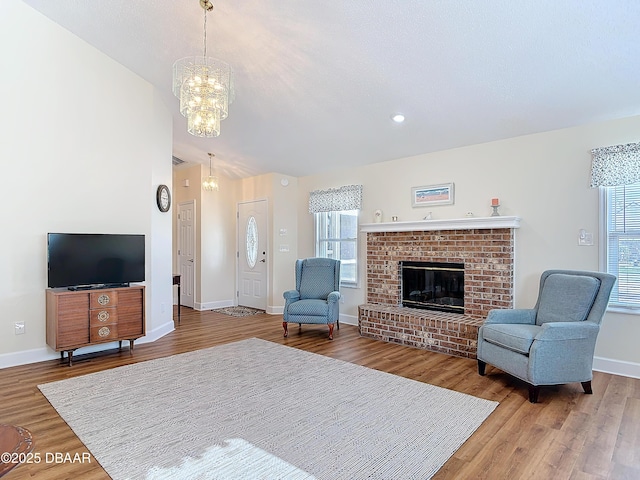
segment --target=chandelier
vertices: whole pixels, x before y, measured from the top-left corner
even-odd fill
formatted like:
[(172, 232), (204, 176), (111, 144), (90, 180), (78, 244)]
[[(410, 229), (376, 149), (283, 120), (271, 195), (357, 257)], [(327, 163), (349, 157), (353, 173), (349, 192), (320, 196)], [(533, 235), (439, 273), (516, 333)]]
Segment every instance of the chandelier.
[(212, 158), (216, 155), (212, 153), (208, 153), (209, 157), (209, 176), (204, 179), (202, 186), (205, 191), (219, 191), (219, 185), (217, 176), (214, 176), (212, 170)]
[(204, 30), (203, 55), (186, 57), (176, 61), (173, 66), (173, 93), (180, 101), (180, 113), (187, 118), (187, 129), (190, 134), (200, 137), (217, 137), (220, 133), (220, 122), (228, 116), (228, 107), (235, 97), (233, 71), (230, 65), (218, 59), (207, 57), (207, 12), (213, 10), (213, 4), (208, 0), (199, 0), (200, 4), (204, 11)]

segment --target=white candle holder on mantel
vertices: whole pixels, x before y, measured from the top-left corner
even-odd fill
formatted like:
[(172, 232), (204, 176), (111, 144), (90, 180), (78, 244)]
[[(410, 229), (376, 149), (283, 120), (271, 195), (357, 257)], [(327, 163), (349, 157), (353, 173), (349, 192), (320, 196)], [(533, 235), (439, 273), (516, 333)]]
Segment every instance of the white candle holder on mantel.
[(492, 217), (499, 216), (500, 216), (498, 209), (500, 206), (499, 199), (497, 198), (492, 198), (491, 201), (491, 206), (493, 210), (492, 214), (491, 215)]

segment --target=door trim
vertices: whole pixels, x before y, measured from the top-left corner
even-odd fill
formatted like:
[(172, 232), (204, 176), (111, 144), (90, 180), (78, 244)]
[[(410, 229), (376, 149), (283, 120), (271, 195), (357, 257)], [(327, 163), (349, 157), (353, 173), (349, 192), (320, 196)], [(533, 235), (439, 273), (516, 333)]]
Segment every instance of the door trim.
[[(179, 218), (181, 207), (189, 205), (192, 207), (193, 215), (193, 276), (192, 280), (193, 290), (193, 305), (187, 305), (183, 303), (181, 298), (180, 300), (183, 305), (192, 308), (196, 308), (197, 275), (196, 274), (198, 264), (197, 263), (197, 241), (196, 237), (197, 231), (197, 213), (196, 209), (197, 207), (195, 199), (180, 202), (178, 205), (176, 229), (177, 234), (176, 251), (177, 265), (178, 271), (181, 275), (180, 251), (182, 250), (180, 229), (181, 231), (181, 223), (182, 219)], [(183, 280), (182, 282), (183, 286), (185, 283)]]
[(234, 305), (239, 305), (239, 294), (241, 274), (240, 269), (240, 244), (241, 240), (240, 236), (241, 232), (240, 219), (240, 206), (243, 205), (261, 202), (265, 202), (265, 249), (267, 253), (266, 257), (265, 274), (265, 293), (264, 297), (265, 305), (265, 311), (269, 310), (270, 282), (270, 277), (269, 273), (271, 265), (270, 256), (271, 258), (270, 243), (269, 206), (268, 198), (259, 198), (256, 199), (237, 202), (236, 207), (236, 279), (234, 301)]

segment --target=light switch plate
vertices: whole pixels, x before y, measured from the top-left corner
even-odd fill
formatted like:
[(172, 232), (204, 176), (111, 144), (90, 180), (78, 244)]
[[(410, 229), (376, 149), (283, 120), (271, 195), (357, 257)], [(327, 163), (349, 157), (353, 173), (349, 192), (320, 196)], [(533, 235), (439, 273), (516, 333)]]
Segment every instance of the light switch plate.
[(594, 245), (593, 237), (593, 233), (584, 233), (583, 235), (579, 235), (578, 240), (578, 245), (583, 246), (590, 246)]

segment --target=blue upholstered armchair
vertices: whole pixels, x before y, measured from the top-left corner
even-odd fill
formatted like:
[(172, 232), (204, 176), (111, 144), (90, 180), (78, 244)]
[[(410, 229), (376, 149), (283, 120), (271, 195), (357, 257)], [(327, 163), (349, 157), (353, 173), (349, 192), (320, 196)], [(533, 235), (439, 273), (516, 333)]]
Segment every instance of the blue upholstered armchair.
[(607, 273), (580, 271), (548, 270), (541, 275), (538, 301), (533, 309), (491, 310), (479, 330), (477, 355), (479, 375), (484, 375), (487, 363), (528, 383), (530, 403), (537, 403), (540, 386), (581, 382), (585, 393), (591, 394), (592, 367), (596, 339), (616, 277)]
[(298, 323), (301, 330), (301, 324), (327, 324), (329, 328), (329, 339), (333, 339), (334, 322), (339, 326), (339, 305), (340, 261), (326, 258), (310, 258), (296, 261), (295, 267), (296, 283), (296, 290), (284, 291), (285, 304), (283, 316), (284, 337), (288, 337), (288, 323)]

